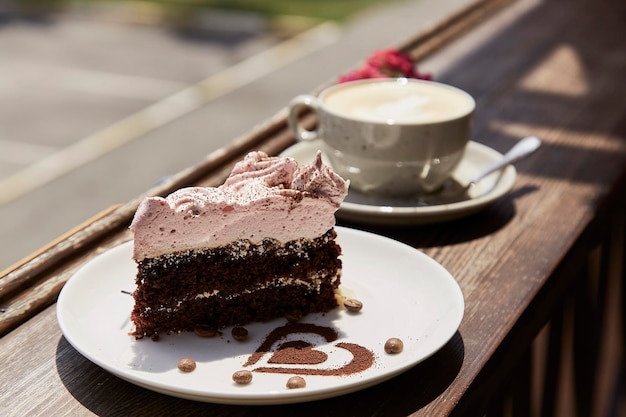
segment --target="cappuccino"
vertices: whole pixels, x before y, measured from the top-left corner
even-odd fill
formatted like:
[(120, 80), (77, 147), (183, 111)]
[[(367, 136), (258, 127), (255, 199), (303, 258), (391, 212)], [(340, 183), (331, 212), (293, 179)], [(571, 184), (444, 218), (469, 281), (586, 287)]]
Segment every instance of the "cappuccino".
[(474, 100), (466, 93), (453, 87), (431, 82), (402, 84), (396, 81), (384, 82), (340, 85), (321, 97), (323, 103), (328, 110), (341, 116), (364, 121), (393, 124), (410, 124), (433, 123), (456, 119), (464, 116), (474, 108)]
[[(392, 196), (413, 196), (420, 193), (430, 193), (441, 187), (461, 160), (470, 137), (471, 123), (476, 103), (470, 95), (454, 87), (430, 81), (400, 78), (396, 79), (374, 79), (354, 81), (329, 87), (316, 96), (306, 94), (295, 97), (289, 104), (288, 123), (296, 138), (303, 141), (319, 139), (323, 141), (322, 149), (329, 162), (338, 174), (350, 180), (350, 187), (360, 192)], [(299, 112), (305, 108), (314, 112), (319, 120), (314, 129), (310, 130), (299, 123)]]

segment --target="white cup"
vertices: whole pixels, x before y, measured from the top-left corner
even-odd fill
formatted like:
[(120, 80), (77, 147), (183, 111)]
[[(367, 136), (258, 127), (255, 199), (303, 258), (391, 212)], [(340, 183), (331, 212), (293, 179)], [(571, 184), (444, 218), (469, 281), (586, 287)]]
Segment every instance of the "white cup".
[[(462, 158), (471, 133), (471, 124), (476, 102), (469, 94), (457, 88), (436, 82), (402, 78), (360, 80), (334, 85), (323, 90), (318, 96), (302, 95), (295, 97), (289, 104), (288, 124), (299, 141), (323, 139), (323, 150), (334, 170), (343, 177), (350, 180), (350, 186), (364, 193), (398, 196), (404, 196), (433, 192), (440, 188), (451, 175)], [(299, 122), (299, 114), (304, 107), (317, 113), (318, 123), (315, 130), (306, 130)]]

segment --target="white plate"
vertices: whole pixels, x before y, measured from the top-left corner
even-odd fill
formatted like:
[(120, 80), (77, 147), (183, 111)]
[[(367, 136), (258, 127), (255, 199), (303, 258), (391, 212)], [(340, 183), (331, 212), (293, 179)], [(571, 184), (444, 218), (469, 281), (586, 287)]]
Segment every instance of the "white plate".
[[(319, 366), (323, 368), (336, 368), (352, 358), (335, 345), (340, 342), (357, 344), (375, 353), (375, 364), (365, 371), (347, 376), (305, 376), (307, 388), (288, 390), (285, 385), (290, 374), (254, 373), (253, 381), (247, 385), (237, 385), (232, 380), (232, 374), (239, 370), (272, 330), (285, 324), (284, 319), (246, 325), (251, 335), (246, 342), (233, 341), (227, 328), (219, 338), (202, 338), (190, 333), (161, 336), (158, 342), (147, 339), (137, 341), (127, 334), (134, 329), (128, 318), (134, 301), (132, 297), (122, 291), (133, 291), (136, 266), (131, 258), (132, 242), (128, 242), (103, 253), (87, 263), (66, 283), (58, 299), (57, 314), (60, 327), (67, 340), (84, 356), (108, 371), (130, 382), (148, 389), (178, 397), (201, 401), (234, 404), (275, 404), (307, 401), (337, 396), (373, 385), (407, 370), (439, 350), (456, 332), (464, 313), (464, 300), (457, 282), (440, 264), (418, 250), (388, 238), (356, 230), (337, 227), (338, 238), (343, 250), (342, 292), (363, 302), (364, 308), (356, 315), (340, 308), (330, 313), (308, 315), (301, 321), (336, 329), (340, 337), (333, 343), (320, 343), (320, 338), (310, 334), (293, 334), (289, 337), (317, 344), (316, 348), (326, 353), (329, 358)], [(397, 337), (404, 341), (404, 351), (394, 355), (384, 353), (384, 343), (390, 337)], [(189, 374), (177, 370), (178, 361), (186, 356), (197, 361), (197, 369)]]
[[(344, 220), (369, 224), (389, 224), (393, 225), (434, 223), (452, 220), (478, 212), (509, 192), (514, 185), (516, 177), (516, 169), (510, 165), (499, 173), (492, 174), (481, 181), (472, 191), (474, 198), (464, 201), (447, 204), (433, 205), (423, 205), (416, 199), (410, 199), (388, 198), (366, 195), (351, 189), (337, 213), (338, 217)], [(502, 158), (502, 154), (484, 145), (471, 141), (468, 145), (463, 159), (453, 174), (453, 178), (462, 184), (466, 183), (490, 164)], [(280, 155), (292, 157), (300, 163), (310, 163), (318, 150), (322, 150), (323, 145), (321, 140), (306, 142), (301, 142), (283, 151)], [(325, 163), (330, 166), (327, 159), (323, 158)]]

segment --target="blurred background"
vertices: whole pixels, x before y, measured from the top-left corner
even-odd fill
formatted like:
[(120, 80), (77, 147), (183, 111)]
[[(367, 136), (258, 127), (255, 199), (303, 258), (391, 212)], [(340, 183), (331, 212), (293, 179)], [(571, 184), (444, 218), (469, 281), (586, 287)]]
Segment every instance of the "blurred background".
[(464, 0), (271, 0), (156, 0), (152, 1), (26, 0), (1, 0), (0, 11), (0, 271), (111, 205), (128, 202), (162, 179), (200, 161), (204, 157), (277, 113), (294, 95), (310, 91), (355, 66), (375, 49), (392, 46), (414, 34), (420, 25), (429, 25), (440, 7), (458, 7)]

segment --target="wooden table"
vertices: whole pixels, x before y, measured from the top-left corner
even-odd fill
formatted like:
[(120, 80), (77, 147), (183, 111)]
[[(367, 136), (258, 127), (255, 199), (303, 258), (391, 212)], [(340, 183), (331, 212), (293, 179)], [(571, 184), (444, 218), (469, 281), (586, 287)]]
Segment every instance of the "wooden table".
[[(583, 415), (608, 415), (618, 395), (616, 382), (624, 365), (623, 338), (624, 227), (626, 177), (626, 4), (618, 0), (521, 0), (513, 2), (477, 1), (472, 6), (398, 46), (439, 68), (436, 79), (468, 90), (478, 102), (474, 134), (478, 141), (503, 152), (519, 138), (531, 134), (541, 137), (545, 145), (530, 159), (518, 164), (518, 179), (514, 191), (477, 215), (443, 224), (409, 227), (346, 225), (372, 231), (406, 243), (430, 255), (450, 271), (462, 288), (466, 302), (465, 315), (458, 332), (440, 352), (402, 375), (368, 389), (340, 397), (303, 404), (257, 407), (217, 405), (188, 401), (154, 393), (121, 380), (88, 361), (68, 344), (56, 323), (54, 300), (63, 284), (82, 263), (129, 238), (126, 228), (141, 197), (105, 212), (4, 273), (0, 281), (1, 358), (0, 415), (210, 415), (233, 416), (272, 415), (280, 416), (467, 415), (499, 415), (511, 410), (520, 415), (571, 415), (574, 407)], [(145, 194), (165, 194), (186, 184), (220, 185), (233, 163), (254, 147), (276, 154), (293, 142), (282, 113), (226, 148)]]

